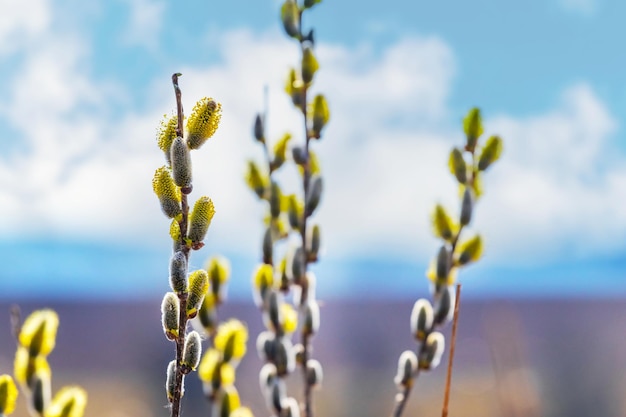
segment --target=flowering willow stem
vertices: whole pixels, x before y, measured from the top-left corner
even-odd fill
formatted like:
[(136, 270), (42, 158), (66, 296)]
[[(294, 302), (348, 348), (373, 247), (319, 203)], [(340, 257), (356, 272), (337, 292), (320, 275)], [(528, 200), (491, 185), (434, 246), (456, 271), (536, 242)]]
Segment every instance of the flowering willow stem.
[[(180, 403), (182, 395), (183, 377), (182, 361), (187, 321), (187, 292), (178, 293), (179, 303), (179, 322), (178, 335), (175, 341), (176, 345), (176, 374), (174, 392), (171, 408), (171, 417), (179, 417), (180, 413)], [(182, 251), (185, 256), (188, 266), (189, 252), (189, 248), (185, 241), (187, 234), (187, 229), (189, 208), (186, 194), (182, 192), (181, 201), (182, 219), (179, 221), (180, 235)], [(183, 133), (183, 124), (184, 116), (182, 102), (182, 94), (178, 82), (178, 77), (182, 74), (176, 73), (172, 75), (172, 81), (175, 93), (177, 108), (177, 126), (176, 130), (177, 136), (182, 137)]]
[[(307, 219), (309, 215), (306, 209), (306, 203), (308, 200), (311, 169), (309, 147), (311, 137), (309, 133), (307, 115), (307, 96), (308, 86), (305, 82), (302, 93), (302, 111), (304, 124), (305, 142), (304, 152), (305, 156), (305, 160), (303, 178), (303, 185), (305, 208), (303, 211), (303, 219), (301, 227), (301, 233), (302, 247), (305, 259), (304, 262), (304, 276), (306, 277), (309, 262), (306, 245), (307, 225)], [(309, 335), (303, 331), (302, 338), (302, 343), (303, 347), (302, 356), (302, 363), (304, 387), (304, 417), (313, 417), (312, 398), (312, 386), (309, 381), (306, 365), (309, 357), (310, 345)], [(302, 11), (299, 12), (299, 22), (300, 34), (299, 39), (302, 55), (304, 55), (304, 44), (302, 32)], [(301, 293), (302, 300), (306, 300), (308, 296), (308, 283), (305, 278)]]

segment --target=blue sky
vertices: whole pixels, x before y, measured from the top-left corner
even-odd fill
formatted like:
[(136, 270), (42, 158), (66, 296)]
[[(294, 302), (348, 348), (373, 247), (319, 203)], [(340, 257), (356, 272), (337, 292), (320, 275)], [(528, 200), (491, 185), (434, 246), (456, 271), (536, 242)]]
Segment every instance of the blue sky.
[[(315, 144), (325, 173), (326, 191), (317, 220), (324, 235), (324, 258), (316, 269), (321, 297), (383, 295), (416, 297), (427, 291), (423, 271), (438, 247), (427, 222), (435, 201), (456, 208), (456, 187), (445, 166), (449, 149), (462, 141), (460, 122), (468, 108), (477, 105), (484, 111), (487, 134), (498, 133), (505, 139), (505, 155), (486, 178), (486, 194), (478, 207), (473, 229), (482, 233), (487, 243), (484, 260), (460, 274), (470, 296), (623, 296), (626, 292), (626, 144), (623, 137), (626, 118), (626, 55), (619, 53), (625, 33), (620, 17), (626, 15), (624, 2), (593, 0), (533, 0), (521, 3), (493, 1), (397, 2), (392, 8), (379, 2), (325, 1), (311, 12), (305, 23), (315, 27), (321, 68), (314, 89), (327, 94), (333, 115), (324, 140)], [(258, 258), (263, 210), (242, 182), (246, 159), (263, 157), (249, 134), (254, 114), (262, 108), (264, 86), (268, 86), (270, 110), (267, 128), (274, 139), (291, 129), (298, 140), (299, 122), (282, 91), (285, 74), (297, 59), (297, 47), (283, 36), (278, 23), (278, 0), (228, 2), (133, 0), (78, 2), (49, 0), (0, 0), (6, 13), (0, 18), (0, 118), (0, 238), (0, 296), (4, 299), (53, 297), (156, 297), (167, 289), (168, 221), (161, 215), (150, 185), (152, 173), (163, 161), (153, 137), (161, 116), (175, 108), (169, 75), (180, 70), (186, 110), (200, 97), (210, 95), (223, 102), (224, 117), (217, 135), (195, 156), (195, 193), (209, 193), (218, 210), (204, 250), (194, 254), (193, 265), (201, 267), (208, 255), (220, 252), (232, 259), (234, 298), (249, 298), (248, 280)], [(289, 171), (280, 179), (286, 188), (296, 190)]]

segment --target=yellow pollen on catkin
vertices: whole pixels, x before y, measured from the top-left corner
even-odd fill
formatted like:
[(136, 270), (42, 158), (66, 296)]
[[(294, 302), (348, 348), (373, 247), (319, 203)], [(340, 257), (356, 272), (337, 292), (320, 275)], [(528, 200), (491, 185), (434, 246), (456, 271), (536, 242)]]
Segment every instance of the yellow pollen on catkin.
[(55, 396), (50, 405), (46, 409), (44, 413), (44, 417), (83, 417), (87, 401), (87, 394), (85, 390), (77, 386), (63, 387)]
[(214, 134), (218, 127), (221, 117), (221, 104), (210, 98), (205, 97), (198, 101), (194, 107), (188, 119), (187, 124), (188, 137), (187, 140), (190, 149), (198, 149)]
[(5, 416), (13, 413), (18, 395), (18, 391), (16, 386), (11, 376), (5, 374), (0, 376), (0, 414)]
[(248, 332), (246, 326), (240, 321), (235, 319), (231, 319), (219, 325), (214, 341), (215, 348), (217, 349), (225, 355), (225, 360), (232, 358), (239, 359), (245, 355), (246, 349), (246, 344), (248, 337)]
[(178, 123), (178, 117), (175, 115), (169, 117), (165, 114), (157, 131), (157, 143), (160, 149), (165, 153), (169, 161), (170, 148), (173, 141), (177, 136), (176, 131)]
[(54, 349), (59, 320), (57, 314), (52, 310), (46, 309), (36, 311), (27, 317), (20, 331), (19, 338), (20, 344), (30, 350), (31, 356), (42, 355), (48, 355)]

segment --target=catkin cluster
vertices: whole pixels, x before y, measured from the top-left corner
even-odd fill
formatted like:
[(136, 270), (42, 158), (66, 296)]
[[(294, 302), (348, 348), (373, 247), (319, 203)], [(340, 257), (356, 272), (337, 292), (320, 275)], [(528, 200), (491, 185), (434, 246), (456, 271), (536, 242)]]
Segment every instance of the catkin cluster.
[(454, 219), (441, 204), (437, 204), (433, 210), (432, 219), (433, 232), (442, 242), (440, 247), (426, 274), (431, 283), (432, 302), (423, 298), (415, 302), (410, 319), (410, 329), (418, 343), (417, 351), (407, 350), (400, 355), (395, 382), (401, 391), (394, 416), (399, 416), (407, 396), (419, 372), (434, 369), (440, 362), (445, 346), (445, 338), (438, 330), (453, 318), (455, 302), (455, 293), (454, 286), (458, 269), (480, 259), (483, 248), (482, 238), (477, 233), (461, 241), (461, 232), (470, 225), (476, 203), (483, 193), (482, 184), (482, 175), (500, 156), (503, 145), (499, 136), (490, 136), (483, 145), (479, 144), (479, 140), (484, 131), (479, 109), (473, 108), (466, 116), (463, 123), (466, 140), (464, 148), (453, 148), (449, 157), (449, 170), (458, 183), (461, 202), (458, 215)]
[(235, 386), (236, 368), (246, 352), (246, 345), (248, 338), (247, 326), (237, 319), (230, 319), (220, 324), (217, 314), (218, 307), (224, 301), (226, 294), (226, 286), (230, 273), (230, 269), (226, 259), (219, 257), (213, 257), (207, 262), (206, 269), (209, 277), (210, 287), (203, 301), (197, 316), (191, 323), (208, 337), (212, 337), (212, 347), (205, 352), (198, 367), (198, 375), (203, 384), (204, 393), (212, 408), (211, 415), (215, 417), (227, 417), (231, 416), (246, 417), (252, 417), (252, 412), (247, 407), (242, 407), (238, 392)]
[[(301, 50), (300, 66), (289, 70), (285, 90), (295, 107), (303, 116), (304, 143), (291, 145), (293, 135), (287, 132), (270, 147), (267, 140), (265, 115), (256, 115), (253, 131), (255, 139), (263, 148), (266, 158), (265, 164), (248, 163), (246, 182), (259, 199), (266, 202), (268, 210), (265, 220), (265, 232), (262, 239), (262, 262), (253, 274), (253, 292), (256, 305), (260, 308), (266, 330), (257, 337), (257, 351), (265, 363), (260, 373), (260, 385), (270, 412), (283, 417), (299, 416), (301, 407), (307, 417), (312, 417), (312, 388), (320, 384), (322, 379), (322, 368), (319, 362), (311, 357), (311, 338), (318, 332), (320, 321), (319, 307), (315, 292), (315, 275), (307, 267), (319, 259), (321, 237), (320, 226), (311, 222), (321, 200), (323, 185), (320, 165), (315, 154), (310, 148), (311, 142), (320, 139), (330, 115), (325, 97), (320, 94), (310, 99), (310, 91), (319, 65), (314, 53), (314, 41), (313, 30), (303, 33), (302, 16), (319, 1), (303, 1), (286, 0), (281, 7), (281, 18), (286, 34), (298, 42)], [(289, 194), (283, 192), (274, 175), (287, 162), (294, 162), (300, 173), (301, 192)], [(304, 384), (303, 407), (287, 392), (286, 377), (298, 367), (302, 367)], [(301, 342), (294, 344), (292, 337), (299, 330)], [(288, 248), (279, 253), (280, 246)]]
[[(198, 315), (202, 310), (203, 302), (208, 298), (206, 306), (220, 296), (220, 286), (227, 278), (222, 278), (212, 270), (200, 269), (190, 272), (188, 267), (190, 251), (201, 249), (215, 211), (212, 200), (206, 196), (198, 197), (190, 213), (187, 199), (192, 190), (192, 172), (191, 151), (198, 149), (216, 132), (221, 116), (221, 105), (212, 98), (203, 98), (196, 103), (186, 123), (186, 130), (183, 129), (183, 118), (180, 89), (178, 83), (179, 74), (174, 74), (172, 78), (177, 100), (177, 115), (170, 117), (165, 117), (157, 134), (157, 144), (164, 153), (166, 164), (156, 170), (153, 180), (153, 189), (159, 200), (163, 213), (172, 220), (170, 227), (170, 235), (173, 241), (173, 252), (169, 266), (169, 283), (172, 291), (165, 294), (161, 306), (163, 332), (168, 339), (173, 341), (176, 347), (176, 358), (168, 364), (166, 376), (166, 394), (171, 406), (171, 416), (178, 416), (180, 411), (180, 400), (184, 392), (184, 376), (197, 368), (201, 358), (201, 337), (197, 331), (187, 331), (187, 322)], [(205, 307), (203, 318), (205, 322), (210, 314), (210, 308)]]
[[(51, 398), (51, 380), (52, 374), (47, 358), (55, 347), (57, 330), (59, 323), (58, 315), (52, 310), (46, 309), (33, 312), (24, 322), (19, 331), (17, 348), (14, 365), (14, 375), (26, 397), (30, 414), (34, 417), (82, 417), (87, 403), (87, 394), (83, 389), (77, 386), (67, 386), (58, 391), (55, 396)], [(0, 414), (7, 415), (13, 411), (17, 394), (16, 388), (12, 380), (6, 374), (0, 377)]]

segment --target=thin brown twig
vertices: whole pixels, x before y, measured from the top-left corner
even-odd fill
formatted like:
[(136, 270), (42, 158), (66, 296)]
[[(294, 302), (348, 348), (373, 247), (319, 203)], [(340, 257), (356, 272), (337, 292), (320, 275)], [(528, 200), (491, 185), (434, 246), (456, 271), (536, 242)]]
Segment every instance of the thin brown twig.
[[(187, 321), (187, 292), (177, 293), (179, 300), (179, 322), (178, 335), (175, 341), (176, 347), (176, 375), (174, 393), (171, 408), (171, 417), (178, 417), (180, 413), (182, 390), (184, 376), (182, 364), (183, 351), (184, 345)], [(186, 244), (185, 239), (187, 232), (188, 215), (189, 209), (187, 198), (187, 194), (183, 192), (181, 198), (181, 203), (182, 217), (179, 222), (180, 232), (180, 236), (182, 251), (187, 261), (189, 258), (189, 248)], [(177, 136), (182, 137), (183, 133), (183, 124), (184, 116), (182, 102), (182, 94), (178, 82), (178, 77), (182, 74), (176, 73), (172, 75), (172, 81), (175, 93), (177, 108)]]
[(446, 380), (444, 399), (442, 410), (442, 417), (448, 417), (448, 408), (450, 393), (453, 363), (454, 354), (455, 352), (456, 338), (458, 323), (460, 301), (461, 289), (461, 284), (456, 284), (456, 292), (453, 323), (452, 330), (451, 338), (451, 342)]
[[(304, 153), (305, 159), (303, 166), (303, 191), (304, 205), (302, 225), (300, 230), (304, 260), (303, 265), (305, 278), (308, 266), (309, 260), (306, 248), (307, 224), (308, 215), (306, 207), (309, 195), (309, 189), (311, 174), (311, 170), (309, 146), (311, 137), (308, 127), (307, 110), (307, 99), (308, 85), (305, 83), (302, 90), (301, 105), (301, 109), (303, 116), (305, 139)], [(308, 380), (306, 365), (310, 355), (310, 339), (308, 334), (303, 332), (301, 341), (303, 346), (302, 355), (302, 362), (304, 389), (304, 417), (313, 417), (312, 396), (312, 386)], [(302, 11), (299, 12), (299, 27), (300, 29), (299, 40), (302, 56), (304, 56), (304, 37), (302, 33)], [(308, 284), (305, 279), (302, 284), (301, 293), (301, 300), (305, 300), (308, 296)]]

